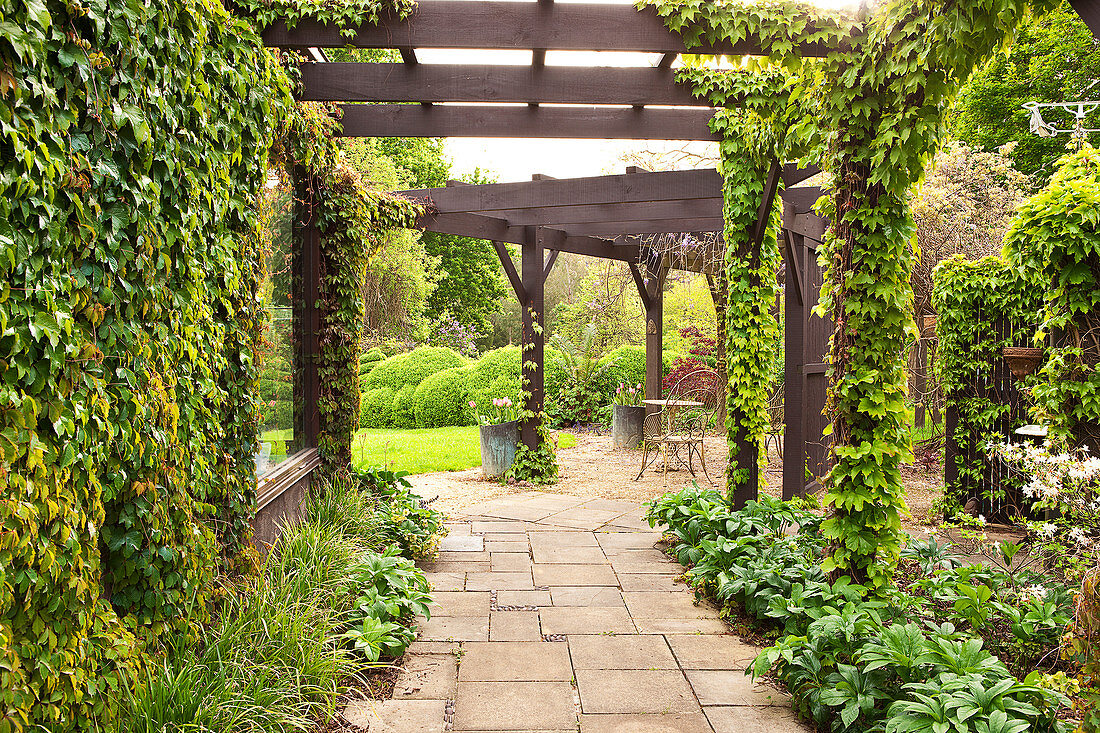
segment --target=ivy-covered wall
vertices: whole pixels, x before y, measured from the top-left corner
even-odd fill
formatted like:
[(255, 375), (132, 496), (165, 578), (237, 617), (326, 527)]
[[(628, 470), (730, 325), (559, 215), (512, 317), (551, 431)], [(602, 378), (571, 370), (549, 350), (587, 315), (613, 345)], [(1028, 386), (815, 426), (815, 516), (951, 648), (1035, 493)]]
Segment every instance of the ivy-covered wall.
[(1050, 349), (1032, 391), (1040, 418), (1051, 425), (1052, 431), (1075, 445), (1087, 445), (1094, 454), (1100, 454), (1100, 151), (1086, 145), (1082, 150), (1064, 157), (1050, 183), (1021, 207), (1005, 235), (1005, 255), (1027, 279), (1038, 283), (1043, 293), (1041, 322), (1036, 333), (1037, 345), (1049, 342)]
[(995, 501), (988, 456), (983, 446), (992, 438), (1004, 436), (1005, 432), (1026, 423), (1027, 413), (1025, 406), (1015, 410), (994, 374), (1004, 370), (1002, 349), (1007, 346), (1030, 346), (1041, 311), (1042, 289), (1000, 257), (989, 257), (976, 261), (965, 260), (961, 255), (940, 263), (935, 269), (932, 305), (938, 316), (936, 328), (938, 339), (936, 368), (947, 403), (956, 413), (952, 437), (958, 453), (948, 458), (953, 462), (947, 473), (958, 477), (944, 488), (951, 509), (962, 507), (971, 499)]
[[(255, 497), (253, 449), (257, 435), (252, 352), (261, 327), (257, 287), (260, 271), (255, 203), (268, 175), (267, 161), (278, 131), (288, 131), (282, 154), (321, 179), (330, 218), (345, 217), (348, 237), (360, 237), (386, 213), (407, 216), (408, 206), (384, 204), (337, 173), (335, 145), (316, 133), (290, 97), (291, 80), (248, 23), (227, 12), (219, 0), (91, 0), (84, 2), (9, 0), (0, 23), (0, 391), (0, 733), (38, 724), (49, 730), (91, 730), (111, 716), (141, 664), (141, 637), (202, 622), (214, 571), (245, 549)], [(330, 275), (346, 264), (333, 260)]]

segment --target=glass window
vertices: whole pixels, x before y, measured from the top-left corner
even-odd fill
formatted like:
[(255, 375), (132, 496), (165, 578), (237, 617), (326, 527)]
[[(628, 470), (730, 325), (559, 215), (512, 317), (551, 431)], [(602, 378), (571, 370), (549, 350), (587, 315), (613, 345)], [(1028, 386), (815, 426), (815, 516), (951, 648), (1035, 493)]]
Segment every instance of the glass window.
[(264, 311), (263, 335), (257, 355), (258, 365), (259, 433), (255, 457), (258, 476), (262, 475), (283, 461), (298, 448), (295, 439), (295, 386), (294, 369), (296, 352), (299, 346), (294, 327), (293, 286), (293, 227), (294, 201), (293, 190), (285, 179), (272, 177), (266, 190), (262, 208), (264, 225), (263, 234), (265, 268), (260, 293)]

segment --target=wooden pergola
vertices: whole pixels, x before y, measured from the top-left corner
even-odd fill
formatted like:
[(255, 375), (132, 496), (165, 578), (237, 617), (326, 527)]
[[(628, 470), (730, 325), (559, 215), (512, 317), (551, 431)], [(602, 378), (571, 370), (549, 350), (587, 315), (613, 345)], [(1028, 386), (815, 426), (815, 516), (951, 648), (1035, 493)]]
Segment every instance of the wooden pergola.
[[(315, 62), (303, 64), (300, 100), (338, 103), (345, 137), (527, 137), (669, 140), (716, 140), (707, 123), (716, 111), (675, 81), (674, 61), (688, 50), (680, 36), (668, 30), (653, 10), (623, 5), (443, 0), (422, 0), (408, 19), (387, 18), (346, 31), (307, 20), (290, 29), (278, 22), (263, 32), (266, 45), (297, 51)], [(403, 192), (431, 205), (419, 224), (424, 229), (493, 241), (515, 293), (523, 304), (525, 356), (540, 365), (529, 384), (532, 411), (541, 412), (544, 397), (542, 328), (544, 281), (560, 251), (622, 261), (630, 267), (646, 310), (647, 397), (660, 397), (664, 277), (671, 267), (702, 271), (706, 264), (649, 257), (644, 235), (722, 231), (722, 180), (715, 170), (656, 172), (633, 170), (623, 175), (444, 188)], [(643, 51), (658, 55), (655, 66), (636, 68), (546, 65), (548, 51)], [(417, 49), (529, 50), (532, 61), (525, 65), (421, 64)], [(782, 181), (789, 188), (813, 173), (773, 160), (751, 241), (759, 248)], [(397, 63), (329, 62), (324, 48), (350, 47), (396, 49), (403, 60)], [(692, 53), (760, 54), (760, 42), (751, 39), (691, 49)], [(756, 496), (756, 446), (745, 440), (739, 451), (739, 462), (754, 467), (752, 480), (737, 494), (738, 503)], [(821, 194), (818, 189), (792, 188), (783, 194), (790, 210), (805, 219), (807, 204)], [(804, 491), (802, 446), (786, 446), (802, 463), (797, 471), (785, 471), (784, 494), (791, 496)], [(307, 250), (319, 246), (309, 211), (298, 217), (300, 241)], [(801, 432), (804, 404), (787, 404), (787, 421), (798, 418)], [(503, 244), (519, 244), (522, 258), (518, 270)], [(535, 446), (537, 425), (523, 427), (524, 443)], [(808, 319), (812, 301), (796, 317)], [(801, 373), (802, 362), (794, 362), (787, 369)], [(807, 45), (802, 52), (812, 56), (820, 51)]]

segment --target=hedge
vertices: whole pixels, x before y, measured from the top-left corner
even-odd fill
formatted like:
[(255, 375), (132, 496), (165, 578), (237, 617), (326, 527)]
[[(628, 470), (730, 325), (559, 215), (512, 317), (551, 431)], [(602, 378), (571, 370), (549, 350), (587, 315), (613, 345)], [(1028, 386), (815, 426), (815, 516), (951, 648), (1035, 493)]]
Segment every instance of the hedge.
[(466, 365), (466, 359), (456, 351), (443, 347), (421, 347), (412, 351), (385, 359), (374, 367), (363, 382), (364, 387), (367, 391), (383, 387), (388, 387), (396, 391), (407, 385), (417, 386), (430, 375), (443, 370)]
[(360, 428), (385, 428), (393, 426), (392, 420), (393, 404), (395, 392), (392, 388), (384, 387), (366, 392), (361, 399), (361, 411)]
[(466, 366), (444, 370), (428, 377), (417, 388), (413, 399), (415, 423), (418, 427), (428, 428), (474, 424), (473, 410), (469, 409), (466, 384), (473, 367)]

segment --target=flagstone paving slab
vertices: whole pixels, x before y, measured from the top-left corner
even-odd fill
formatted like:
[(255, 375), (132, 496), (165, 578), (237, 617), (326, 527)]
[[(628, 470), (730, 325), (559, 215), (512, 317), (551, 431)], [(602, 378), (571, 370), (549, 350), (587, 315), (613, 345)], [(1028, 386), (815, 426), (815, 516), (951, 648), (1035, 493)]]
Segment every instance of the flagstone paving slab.
[(427, 641), (488, 641), (489, 621), (488, 616), (468, 617), (433, 617), (420, 626), (420, 639)]
[(644, 618), (670, 619), (677, 618), (691, 619), (706, 618), (717, 618), (717, 611), (708, 601), (700, 601), (697, 606), (692, 594), (681, 591), (664, 592), (624, 591), (622, 595), (631, 616), (636, 620)]
[(569, 682), (460, 682), (455, 703), (454, 731), (486, 730), (505, 731), (545, 730), (550, 731), (576, 730), (576, 716), (573, 705), (573, 691)]
[(811, 733), (814, 728), (799, 720), (790, 708), (777, 706), (765, 707), (705, 707), (704, 711), (715, 733)]
[(539, 543), (533, 550), (534, 562), (542, 564), (605, 564), (607, 559), (600, 547), (582, 546), (548, 547)]
[(373, 733), (409, 733), (414, 730), (420, 733), (442, 733), (445, 729), (445, 710), (446, 702), (442, 700), (355, 700), (350, 702), (343, 713), (344, 718), (354, 726)]
[(549, 635), (625, 633), (623, 634), (635, 634), (635, 626), (625, 608), (550, 607), (538, 610), (541, 621), (542, 633)]
[(531, 568), (532, 563), (530, 555), (525, 551), (523, 552), (495, 552), (491, 553), (490, 571), (495, 572), (507, 571), (510, 572), (529, 572)]
[(432, 602), (429, 608), (432, 617), (479, 616), (483, 616), (489, 613), (490, 594), (486, 592), (437, 592), (432, 592)]
[(712, 728), (705, 716), (698, 713), (670, 713), (666, 714), (581, 714), (580, 719), (580, 733), (712, 733)]
[(534, 590), (531, 572), (472, 572), (467, 574), (466, 589), (472, 591), (511, 590)]
[(547, 590), (521, 590), (517, 591), (503, 590), (498, 592), (497, 597), (497, 603), (499, 607), (514, 606), (550, 606), (552, 602), (551, 591)]
[(756, 647), (743, 642), (734, 635), (668, 635), (667, 640), (677, 661), (682, 669), (717, 670), (746, 670), (760, 650)]
[(610, 669), (614, 670), (677, 669), (677, 663), (664, 637), (660, 635), (569, 635), (568, 640), (571, 659), (574, 669)]
[(684, 568), (664, 554), (660, 534), (643, 522), (641, 509), (616, 501), (527, 492), (471, 508), (463, 521), (447, 523), (453, 533), (434, 564), (421, 564), (434, 588), (430, 620), (417, 619), (421, 636), (410, 648), (395, 685), (395, 700), (359, 701), (348, 706), (345, 716), (370, 733), (388, 732), (533, 733), (769, 733), (809, 731), (793, 715), (786, 695), (746, 678), (743, 671), (759, 651), (732, 635), (711, 603), (694, 604), (692, 590), (680, 581)]
[(479, 552), (484, 549), (484, 541), (482, 537), (473, 536), (468, 533), (468, 524), (467, 527), (467, 535), (462, 535), (457, 533), (449, 534), (440, 541), (439, 548), (440, 552), (451, 552), (458, 551), (467, 552), (474, 551)]
[(623, 591), (674, 591), (692, 593), (691, 589), (682, 582), (678, 581), (679, 575), (665, 574), (639, 574), (617, 573), (618, 584)]
[(554, 606), (609, 607), (626, 608), (621, 593), (617, 587), (591, 586), (572, 587), (568, 586), (555, 586), (550, 588), (549, 593)]
[(663, 713), (700, 712), (700, 706), (680, 670), (585, 670), (577, 669), (575, 673), (583, 713)]
[(393, 695), (394, 699), (421, 699), (428, 700), (453, 699), (457, 688), (457, 660), (455, 654), (409, 654), (406, 658), (396, 680)]
[(490, 614), (489, 640), (493, 642), (507, 642), (524, 641), (537, 642), (541, 640), (540, 620), (537, 613), (528, 611), (495, 611)]
[(468, 643), (464, 645), (464, 652), (458, 675), (460, 682), (515, 681), (524, 682), (569, 681), (573, 676), (567, 644), (538, 642), (498, 642)]
[(705, 706), (752, 706), (789, 705), (790, 699), (788, 695), (765, 685), (755, 682), (742, 671), (714, 670), (690, 670), (685, 673), (700, 703)]
[(604, 564), (570, 564), (566, 565), (552, 564), (534, 564), (533, 569), (533, 576), (537, 585), (542, 586), (617, 586), (618, 582), (615, 574), (610, 565)]

